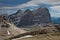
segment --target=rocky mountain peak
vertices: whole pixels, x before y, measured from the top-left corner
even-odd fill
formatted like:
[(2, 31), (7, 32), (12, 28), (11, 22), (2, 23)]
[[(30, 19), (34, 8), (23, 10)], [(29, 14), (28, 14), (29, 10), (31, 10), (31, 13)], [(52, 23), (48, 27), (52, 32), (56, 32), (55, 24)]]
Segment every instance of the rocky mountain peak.
[(39, 21), (39, 23), (47, 23), (51, 22), (51, 17), (49, 11), (46, 7), (41, 7), (36, 10), (34, 16), (35, 14), (35, 19), (36, 17)]
[(27, 9), (27, 11), (26, 9), (24, 13), (26, 13), (33, 12), (29, 9)]
[(44, 7), (41, 7), (37, 9), (49, 11), (48, 8)]
[[(41, 24), (41, 23), (44, 24), (44, 23), (47, 23), (47, 24), (51, 22), (51, 16), (50, 16), (50, 12), (49, 11), (48, 8), (45, 7), (40, 7), (40, 8), (38, 8), (37, 10), (32, 11), (30, 9), (27, 9), (27, 10), (26, 9), (24, 13), (20, 13), (19, 17), (18, 17), (18, 15), (16, 15), (14, 16), (15, 18), (12, 17), (13, 18), (13, 23), (15, 23), (15, 26), (17, 24), (17, 26), (27, 26), (27, 25)], [(24, 14), (22, 17), (21, 14)], [(19, 13), (19, 9), (17, 13)], [(19, 18), (18, 20), (17, 18)], [(19, 21), (16, 21), (19, 20)], [(16, 17), (17, 16), (17, 18)], [(14, 21), (14, 20), (16, 20)], [(13, 15), (12, 16), (13, 16)]]
[(23, 11), (19, 9), (16, 13), (19, 13), (23, 12)]

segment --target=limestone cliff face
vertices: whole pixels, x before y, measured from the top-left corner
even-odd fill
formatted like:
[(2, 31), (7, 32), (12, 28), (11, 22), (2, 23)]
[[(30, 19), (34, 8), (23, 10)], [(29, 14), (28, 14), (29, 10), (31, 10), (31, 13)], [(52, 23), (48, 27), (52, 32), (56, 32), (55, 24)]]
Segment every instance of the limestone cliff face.
[(22, 16), (23, 16), (23, 11), (22, 10), (18, 10), (17, 12), (11, 15), (9, 15), (9, 17), (16, 26), (17, 26), (20, 21)]
[(18, 25), (18, 26), (23, 25), (21, 26), (26, 25), (24, 26), (28, 25), (31, 25), (32, 23), (32, 18), (33, 20), (32, 16), (33, 18), (32, 14), (33, 12), (28, 9), (25, 11), (25, 15), (21, 18), (21, 20)]
[(51, 21), (51, 17), (48, 9), (44, 7), (41, 7), (37, 9), (34, 13), (34, 17), (35, 21), (37, 21), (39, 23), (50, 23)]
[[(11, 18), (11, 16), (12, 16), (13, 19), (16, 20), (16, 21), (12, 21), (17, 24), (17, 26), (27, 26), (27, 25), (35, 25), (35, 24), (41, 24), (42, 23), (42, 24), (45, 23), (48, 24), (48, 23), (51, 23), (51, 17), (50, 16), (49, 10), (46, 7), (40, 7), (40, 8), (38, 8), (37, 10), (32, 11), (28, 9), (24, 12), (22, 14), (25, 14), (23, 16), (21, 16), (21, 11), (19, 17), (15, 17), (18, 16), (17, 14), (19, 14), (19, 12), (16, 13), (16, 15), (14, 16), (15, 18), (19, 18), (18, 20), (13, 18), (13, 15), (9, 16)], [(16, 23), (16, 21), (20, 20), (19, 22)], [(21, 17), (20, 16), (21, 16)]]

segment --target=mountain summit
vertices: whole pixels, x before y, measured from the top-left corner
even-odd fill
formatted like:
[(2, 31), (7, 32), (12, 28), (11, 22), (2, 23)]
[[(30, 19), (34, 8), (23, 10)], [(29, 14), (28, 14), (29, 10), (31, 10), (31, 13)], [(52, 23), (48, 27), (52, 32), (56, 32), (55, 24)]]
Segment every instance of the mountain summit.
[[(8, 17), (11, 18), (13, 23), (16, 23), (15, 25), (17, 24), (17, 26), (27, 26), (27, 25), (35, 25), (35, 24), (48, 24), (48, 23), (51, 23), (51, 16), (50, 16), (49, 10), (46, 7), (40, 7), (40, 8), (38, 8), (37, 10), (32, 11), (28, 9), (25, 12), (22, 12), (22, 11), (18, 12), (14, 14), (15, 16), (12, 15)], [(20, 14), (19, 17), (18, 16), (17, 14)], [(16, 23), (16, 21), (18, 21), (19, 20), (19, 22)], [(14, 17), (14, 20), (12, 18)], [(17, 20), (17, 18), (20, 18)], [(23, 16), (21, 14), (23, 14)], [(22, 12), (22, 13), (21, 12)], [(17, 17), (16, 16), (17, 16)], [(14, 21), (15, 20), (15, 21)]]

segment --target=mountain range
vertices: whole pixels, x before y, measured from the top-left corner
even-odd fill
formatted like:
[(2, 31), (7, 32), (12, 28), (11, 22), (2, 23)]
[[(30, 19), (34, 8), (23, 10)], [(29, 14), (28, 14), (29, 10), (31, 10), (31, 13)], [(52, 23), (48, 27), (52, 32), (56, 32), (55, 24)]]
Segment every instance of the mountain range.
[(54, 24), (60, 24), (60, 17), (57, 18), (53, 17), (51, 19)]
[(48, 9), (45, 7), (39, 7), (38, 9), (31, 11), (30, 9), (24, 10), (26, 11), (20, 10), (19, 9), (16, 13), (9, 15), (9, 17), (16, 26), (20, 27), (21, 26), (25, 26), (38, 24), (48, 24), (52, 22), (51, 19), (50, 13)]

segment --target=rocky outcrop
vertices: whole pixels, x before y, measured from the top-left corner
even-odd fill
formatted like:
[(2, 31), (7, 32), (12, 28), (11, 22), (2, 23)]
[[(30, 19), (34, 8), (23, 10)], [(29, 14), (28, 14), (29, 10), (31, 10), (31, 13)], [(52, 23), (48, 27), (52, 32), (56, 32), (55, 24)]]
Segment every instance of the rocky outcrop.
[(21, 20), (18, 25), (19, 26), (23, 26), (24, 24), (24, 26), (28, 25), (32, 25), (33, 24), (32, 21), (33, 17), (32, 14), (33, 12), (28, 9), (24, 12), (25, 14), (21, 19)]
[(50, 23), (51, 21), (51, 17), (48, 9), (44, 7), (41, 7), (37, 9), (34, 13), (34, 21), (35, 21), (39, 23)]
[(0, 40), (3, 40), (10, 37), (18, 35), (18, 34), (22, 34), (26, 32), (25, 30), (24, 32), (24, 30), (17, 27), (9, 20), (10, 19), (5, 16), (0, 16)]
[(17, 12), (11, 15), (9, 15), (9, 17), (16, 26), (17, 26), (20, 21), (22, 16), (23, 16), (23, 11), (22, 10), (18, 10)]
[[(25, 12), (21, 13), (22, 11), (19, 12), (19, 11), (16, 13), (16, 15), (13, 16), (13, 15), (9, 16), (11, 19), (13, 19), (13, 23), (16, 23), (15, 25), (17, 24), (17, 26), (27, 26), (27, 25), (35, 25), (35, 24), (48, 24), (48, 23), (51, 23), (50, 13), (49, 13), (49, 10), (46, 7), (40, 7), (40, 8), (38, 8), (37, 10), (32, 11), (28, 9)], [(17, 18), (20, 18), (17, 20)], [(15, 22), (18, 21), (17, 23)], [(21, 14), (23, 14), (23, 16)], [(16, 21), (14, 21), (15, 19)], [(16, 17), (17, 16), (17, 17)], [(18, 20), (19, 20), (19, 21)]]

